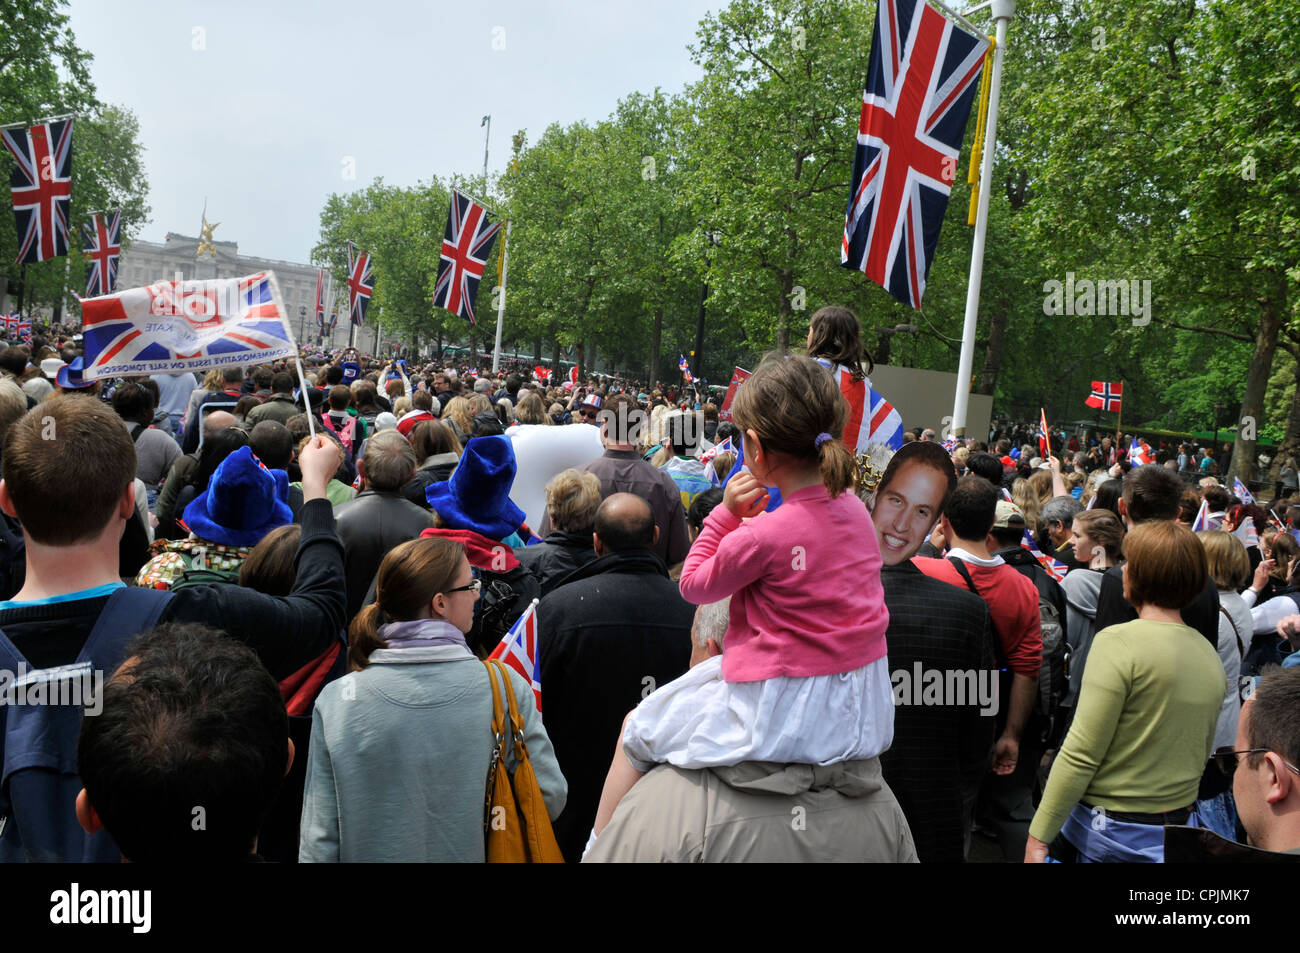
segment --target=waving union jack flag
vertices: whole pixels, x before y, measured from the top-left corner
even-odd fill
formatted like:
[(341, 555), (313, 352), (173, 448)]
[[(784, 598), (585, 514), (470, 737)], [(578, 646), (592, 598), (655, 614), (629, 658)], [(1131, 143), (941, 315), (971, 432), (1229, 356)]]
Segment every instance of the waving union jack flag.
[(68, 254), (69, 208), (71, 190), (72, 118), (48, 121), (28, 128), (12, 127), (0, 130), (4, 145), (17, 162), (11, 177), (11, 189), (19, 246), (16, 263), (34, 263)]
[(694, 381), (687, 358), (683, 355), (679, 355), (679, 368), (683, 375), (686, 382), (691, 383)]
[(459, 315), (474, 325), (473, 302), (496, 236), (501, 226), (500, 221), (491, 221), (486, 208), (458, 190), (453, 190), (433, 297), (433, 304)]
[(353, 243), (348, 241), (349, 276), (348, 283), (350, 319), (353, 324), (364, 324), (366, 311), (373, 291), (374, 279), (370, 254), (356, 249)]
[(862, 272), (898, 300), (919, 310), (955, 174), (959, 153), (988, 42), (958, 28), (922, 0), (879, 0), (859, 127), (851, 189), (842, 244), (842, 265)]
[(116, 288), (118, 265), (121, 251), (120, 240), (120, 210), (109, 214), (93, 214), (89, 225), (82, 226), (83, 244), (83, 254), (89, 259), (87, 267), (86, 298), (112, 293)]
[(186, 281), (160, 281), (148, 286), (81, 301), (86, 357), (84, 379), (264, 363), (296, 354), (287, 325), (284, 307), (273, 272), (263, 272), (245, 278)]

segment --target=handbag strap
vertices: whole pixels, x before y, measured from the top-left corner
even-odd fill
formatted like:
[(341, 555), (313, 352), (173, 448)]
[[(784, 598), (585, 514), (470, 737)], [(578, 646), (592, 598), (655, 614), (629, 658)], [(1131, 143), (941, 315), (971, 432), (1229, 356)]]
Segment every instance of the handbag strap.
[(493, 713), (491, 726), (496, 745), (499, 749), (503, 745), (504, 725), (504, 714), (500, 691), (497, 682), (492, 661), (485, 661), (484, 664), (486, 668), (493, 695)]
[(1233, 630), (1239, 651), (1239, 657), (1244, 659), (1245, 653), (1245, 648), (1239, 630), (1227, 609), (1220, 603), (1219, 610), (1229, 622)]
[(522, 718), (518, 710), (516, 697), (510, 683), (508, 671), (503, 662), (498, 659), (492, 661), (499, 669), (508, 703), (517, 764), (521, 764), (528, 760), (528, 754), (522, 738), (524, 730)]

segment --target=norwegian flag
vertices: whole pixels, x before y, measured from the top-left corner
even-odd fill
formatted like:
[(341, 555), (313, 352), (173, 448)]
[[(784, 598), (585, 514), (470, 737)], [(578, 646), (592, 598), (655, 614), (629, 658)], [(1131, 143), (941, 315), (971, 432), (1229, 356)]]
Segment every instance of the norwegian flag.
[(370, 253), (356, 250), (353, 243), (348, 241), (348, 286), (350, 319), (353, 324), (364, 324), (366, 312), (374, 287), (374, 279)]
[(1092, 392), (1085, 402), (1087, 406), (1110, 412), (1117, 412), (1121, 410), (1123, 383), (1116, 383), (1091, 381)]
[(86, 360), (84, 379), (265, 363), (297, 355), (288, 326), (284, 305), (273, 272), (263, 272), (244, 278), (162, 282), (81, 301)]
[(1026, 528), (1022, 542), (1022, 545), (1040, 564), (1055, 581), (1060, 582), (1068, 570), (1068, 566), (1064, 563), (1042, 553), (1039, 549), (1030, 531)]
[(542, 711), (542, 702), (540, 676), (536, 608), (539, 601), (535, 598), (489, 656), (489, 660), (499, 659), (518, 672), (531, 684), (538, 711)]
[(458, 315), (474, 325), (473, 307), (475, 296), (500, 225), (499, 221), (491, 221), (486, 208), (458, 190), (453, 189), (432, 303)]
[(86, 282), (86, 298), (112, 293), (116, 290), (118, 265), (121, 252), (120, 233), (121, 211), (116, 211), (105, 215), (93, 214), (90, 224), (82, 226), (83, 244), (83, 254), (88, 258)]
[(852, 452), (864, 451), (872, 444), (883, 444), (894, 450), (901, 449), (903, 428), (901, 416), (893, 406), (871, 387), (869, 378), (855, 379), (851, 370), (843, 365), (833, 365), (828, 359), (818, 358), (817, 362), (832, 373), (849, 405), (849, 413), (843, 436), (843, 442)]
[(851, 189), (842, 243), (842, 265), (862, 272), (903, 303), (919, 310), (956, 171), (960, 149), (989, 40), (967, 34), (922, 0), (879, 0), (858, 132)]
[(691, 374), (689, 362), (685, 356), (679, 354), (679, 368), (683, 375), (686, 382), (691, 383), (695, 380)]
[(5, 337), (15, 336), (21, 338), (30, 337), (32, 328), (30, 320), (24, 319), (18, 313), (0, 316), (0, 321), (3, 325)]
[(19, 247), (16, 263), (33, 263), (66, 255), (68, 249), (73, 119), (45, 121), (29, 128), (13, 127), (0, 130), (4, 145), (14, 157), (16, 165), (11, 177), (11, 190)]
[(1238, 477), (1234, 477), (1234, 495), (1244, 504), (1254, 504), (1256, 500), (1245, 485)]

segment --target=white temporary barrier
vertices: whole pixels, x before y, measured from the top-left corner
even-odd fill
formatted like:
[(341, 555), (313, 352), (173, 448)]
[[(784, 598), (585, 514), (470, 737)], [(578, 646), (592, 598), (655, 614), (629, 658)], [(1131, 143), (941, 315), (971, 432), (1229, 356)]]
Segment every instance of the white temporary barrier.
[(578, 467), (599, 457), (603, 452), (599, 428), (588, 424), (575, 424), (563, 426), (529, 425), (514, 425), (505, 432), (511, 439), (518, 466), (510, 497), (526, 514), (528, 526), (536, 532), (539, 528), (546, 508), (545, 486), (555, 476), (567, 468)]

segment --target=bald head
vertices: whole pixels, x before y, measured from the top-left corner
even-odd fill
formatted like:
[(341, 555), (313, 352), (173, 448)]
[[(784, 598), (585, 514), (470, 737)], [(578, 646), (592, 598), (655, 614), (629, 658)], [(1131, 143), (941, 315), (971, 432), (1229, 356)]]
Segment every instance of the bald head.
[(227, 411), (213, 411), (204, 417), (204, 437), (210, 437), (216, 433), (234, 426), (236, 422), (235, 416)]
[(594, 547), (598, 555), (650, 549), (657, 543), (658, 531), (649, 504), (641, 497), (628, 493), (615, 493), (605, 499), (596, 511)]

